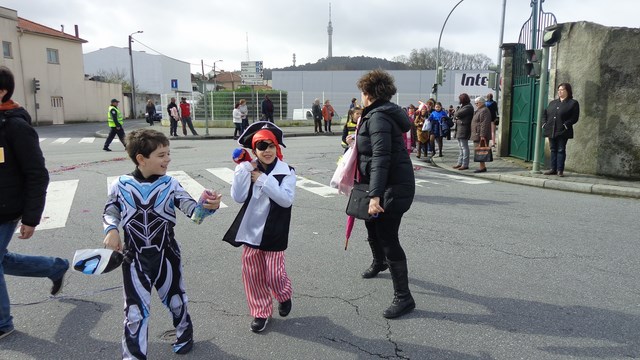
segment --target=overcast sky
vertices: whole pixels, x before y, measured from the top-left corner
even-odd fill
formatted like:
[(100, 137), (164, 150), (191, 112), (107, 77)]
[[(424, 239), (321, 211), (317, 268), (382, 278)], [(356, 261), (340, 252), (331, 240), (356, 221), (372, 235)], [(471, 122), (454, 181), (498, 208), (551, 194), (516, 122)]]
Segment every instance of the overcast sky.
[[(128, 35), (141, 29), (144, 33), (135, 35), (134, 50), (159, 53), (192, 63), (192, 72), (201, 72), (200, 61), (204, 58), (205, 72), (210, 71), (214, 60), (224, 60), (216, 64), (216, 69), (239, 70), (241, 61), (263, 60), (265, 68), (290, 66), (295, 52), (297, 65), (312, 63), (328, 55), (328, 39), (329, 1), (311, 0), (254, 0), (232, 1), (227, 0), (155, 1), (116, 0), (102, 1), (80, 0), (0, 0), (0, 6), (18, 10), (18, 16), (55, 29), (63, 25), (67, 33), (73, 34), (74, 24), (79, 26), (80, 37), (88, 41), (83, 47), (84, 53), (111, 46), (127, 47)], [(333, 29), (333, 56), (367, 56), (391, 59), (396, 56), (409, 54), (412, 49), (437, 47), (438, 37), (446, 17), (459, 0), (335, 0), (330, 3)], [(442, 48), (469, 54), (482, 53), (497, 61), (503, 0), (464, 0), (453, 12), (445, 27), (441, 43)], [(586, 20), (609, 26), (640, 27), (640, 0), (545, 0), (543, 10), (555, 14), (558, 23)], [(506, 0), (504, 43), (517, 42), (521, 27), (531, 14), (530, 0)]]

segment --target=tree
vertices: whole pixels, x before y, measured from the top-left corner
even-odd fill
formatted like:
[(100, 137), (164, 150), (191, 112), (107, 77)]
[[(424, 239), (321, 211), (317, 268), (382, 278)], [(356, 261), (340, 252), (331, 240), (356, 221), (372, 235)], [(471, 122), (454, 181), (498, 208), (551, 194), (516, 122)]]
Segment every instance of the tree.
[[(98, 72), (98, 76), (100, 81), (111, 83), (121, 84), (123, 93), (131, 93), (131, 84), (126, 78), (125, 72), (120, 70), (121, 69), (111, 70), (112, 71), (100, 70)], [(138, 86), (136, 86), (136, 93), (141, 93)]]
[[(483, 54), (464, 54), (440, 48), (440, 65), (449, 70), (478, 70), (487, 69), (493, 63), (489, 57)], [(413, 70), (435, 70), (437, 65), (437, 48), (423, 48), (421, 49), (413, 49), (410, 53), (408, 57), (403, 55), (394, 58), (393, 60), (399, 62), (403, 63)]]

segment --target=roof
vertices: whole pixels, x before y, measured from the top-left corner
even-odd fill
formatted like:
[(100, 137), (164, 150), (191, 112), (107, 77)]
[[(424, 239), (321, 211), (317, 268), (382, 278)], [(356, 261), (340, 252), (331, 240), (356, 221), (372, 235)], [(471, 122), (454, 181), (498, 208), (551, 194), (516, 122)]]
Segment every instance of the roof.
[(62, 32), (28, 20), (23, 18), (18, 17), (18, 28), (26, 32), (50, 36), (77, 42), (85, 43), (88, 41), (78, 37)]
[(242, 80), (241, 76), (235, 72), (219, 72), (216, 77), (216, 81), (219, 82), (241, 82)]

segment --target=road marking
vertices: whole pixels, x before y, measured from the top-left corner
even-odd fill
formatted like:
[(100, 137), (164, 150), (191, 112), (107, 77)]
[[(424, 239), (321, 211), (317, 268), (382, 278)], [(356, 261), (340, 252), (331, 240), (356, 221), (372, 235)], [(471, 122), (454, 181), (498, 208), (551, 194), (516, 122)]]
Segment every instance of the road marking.
[[(297, 176), (296, 186), (302, 189), (323, 197), (333, 197), (338, 195), (337, 189), (332, 188), (315, 181), (299, 176)], [(230, 169), (226, 168), (212, 168), (206, 170), (227, 183), (232, 185), (233, 179), (234, 171)]]
[(51, 143), (53, 144), (64, 144), (70, 140), (72, 138), (60, 138), (56, 139), (56, 140)]
[(232, 184), (234, 174), (234, 170), (232, 170), (228, 168), (209, 168), (205, 170), (209, 172), (212, 174), (230, 185)]
[(48, 139), (46, 138), (39, 138), (39, 142), (43, 142), (44, 141)]
[(330, 187), (331, 186), (324, 185), (318, 182), (310, 180), (300, 176), (297, 176), (297, 180), (296, 185), (302, 189), (323, 197), (334, 197), (338, 195), (338, 190)]
[[(168, 171), (167, 174), (173, 177), (179, 181), (182, 186), (194, 199), (198, 200), (205, 189), (205, 187), (189, 176), (186, 172), (182, 171)], [(221, 201), (220, 208), (224, 208), (229, 207)]]
[[(60, 228), (65, 227), (71, 208), (79, 180), (68, 180), (64, 181), (58, 181), (50, 182), (48, 186), (45, 205), (41, 221), (35, 230), (42, 230)], [(20, 229), (18, 228), (16, 233), (18, 233)]]
[[(168, 171), (167, 175), (171, 176), (178, 180), (183, 188), (197, 201), (204, 190), (206, 188), (200, 184), (183, 171)], [(112, 183), (120, 177), (118, 176), (111, 176), (107, 178), (107, 192)], [(224, 208), (229, 207), (221, 201), (220, 208)]]
[[(427, 175), (438, 178), (452, 180), (463, 183), (473, 185), (484, 184), (488, 184), (492, 182), (487, 180), (468, 176), (447, 174), (433, 171), (429, 171)], [(412, 161), (414, 166), (418, 166), (423, 169), (431, 169), (426, 166), (424, 162), (418, 162)]]
[(95, 137), (84, 137), (86, 138), (82, 138), (79, 142), (80, 143), (93, 143), (95, 141)]

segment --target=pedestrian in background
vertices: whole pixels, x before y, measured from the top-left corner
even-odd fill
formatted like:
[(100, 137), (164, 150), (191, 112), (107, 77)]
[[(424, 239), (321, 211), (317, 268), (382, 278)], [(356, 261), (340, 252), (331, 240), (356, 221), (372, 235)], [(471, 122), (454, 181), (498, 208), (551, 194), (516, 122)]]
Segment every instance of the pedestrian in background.
[(246, 104), (246, 100), (245, 99), (241, 99), (240, 98), (239, 103), (240, 104), (239, 109), (242, 115), (242, 131), (243, 131), (249, 126), (248, 113), (248, 108)]
[(150, 126), (153, 126), (156, 112), (155, 105), (151, 99), (148, 99), (146, 106), (146, 119)]
[(192, 123), (191, 112), (190, 110), (191, 106), (187, 101), (185, 97), (182, 97), (180, 104), (180, 112), (182, 124), (183, 133), (186, 137), (187, 133), (186, 127), (188, 126), (193, 136), (194, 135), (198, 135)]
[(167, 111), (169, 116), (170, 122), (170, 136), (174, 136), (177, 137), (177, 129), (178, 123), (180, 119), (177, 104), (175, 103), (176, 99), (176, 98), (172, 97), (168, 106), (167, 107)]
[(271, 100), (268, 95), (265, 94), (263, 101), (261, 103), (261, 111), (263, 118), (263, 120), (268, 121), (273, 123), (274, 121), (273, 117), (274, 111), (274, 106)]
[(103, 150), (108, 152), (112, 151), (109, 147), (111, 143), (117, 134), (120, 141), (126, 149), (125, 137), (125, 133), (123, 127), (123, 123), (124, 119), (122, 113), (118, 107), (119, 101), (116, 99), (112, 99), (108, 111), (107, 115), (108, 119), (108, 126), (110, 127), (110, 131), (104, 144)]
[(403, 214), (410, 209), (415, 192), (415, 178), (412, 164), (404, 142), (404, 134), (411, 129), (410, 121), (404, 111), (390, 100), (397, 90), (391, 75), (382, 69), (376, 69), (359, 78), (357, 85), (362, 92), (363, 113), (359, 124), (356, 143), (358, 153), (357, 170), (361, 178), (356, 180), (360, 183), (369, 184), (369, 202), (368, 213), (374, 217), (369, 221), (365, 221), (369, 243), (373, 257), (373, 261), (369, 268), (362, 274), (363, 278), (375, 277), (379, 272), (389, 268), (394, 287), (394, 298), (391, 304), (383, 313), (384, 318), (397, 318), (415, 309), (415, 302), (409, 289), (407, 259), (399, 240), (399, 229)]
[(569, 139), (573, 138), (573, 125), (578, 122), (580, 110), (578, 102), (573, 97), (572, 88), (569, 83), (562, 83), (557, 87), (558, 99), (551, 101), (543, 114), (542, 125), (545, 137), (549, 138), (551, 158), (550, 165), (551, 169), (543, 174), (548, 175), (553, 175), (564, 176), (564, 168), (566, 157), (566, 146)]
[(325, 100), (324, 105), (322, 109), (322, 115), (324, 120), (324, 124), (325, 132), (332, 133), (331, 127), (331, 123), (333, 118), (335, 114), (335, 110), (334, 109), (330, 103), (329, 99)]
[(314, 121), (314, 131), (316, 134), (319, 133), (323, 133), (322, 126), (323, 115), (322, 114), (322, 109), (320, 105), (320, 100), (316, 97), (312, 106), (312, 113)]
[(342, 141), (341, 145), (345, 152), (351, 145), (355, 139), (356, 128), (363, 109), (359, 105), (349, 110), (349, 115), (347, 121), (343, 127), (342, 136)]
[(463, 93), (459, 95), (459, 105), (458, 110), (454, 112), (454, 117), (456, 125), (456, 134), (455, 136), (458, 142), (459, 149), (459, 153), (457, 161), (457, 165), (453, 166), (454, 169), (463, 170), (467, 170), (469, 167), (469, 158), (470, 152), (468, 143), (471, 136), (471, 124), (474, 113), (474, 109), (470, 102), (469, 94)]
[(10, 311), (10, 302), (5, 279), (5, 275), (28, 277), (48, 277), (53, 283), (49, 294), (57, 295), (63, 287), (64, 276), (69, 266), (67, 260), (53, 257), (22, 255), (8, 251), (8, 246), (17, 227), (21, 222), (18, 239), (30, 239), (40, 222), (45, 205), (46, 194), (49, 181), (49, 174), (45, 166), (45, 160), (41, 151), (37, 132), (31, 126), (31, 118), (25, 109), (11, 99), (15, 88), (14, 76), (8, 68), (0, 65), (0, 237), (0, 339), (10, 334), (15, 330)]
[(232, 113), (232, 117), (234, 126), (233, 140), (238, 139), (239, 136), (243, 133), (242, 126), (242, 113), (239, 108), (240, 108), (240, 104), (239, 102), (235, 104), (234, 109)]
[(441, 157), (443, 156), (443, 137), (447, 137), (446, 136), (448, 129), (446, 122), (444, 118), (447, 117), (447, 112), (442, 108), (442, 104), (436, 101), (434, 110), (430, 114), (426, 121), (431, 121), (430, 140), (430, 145), (433, 157), (437, 156), (436, 155), (435, 144), (437, 141), (438, 147), (438, 156)]
[(491, 116), (491, 146), (494, 147), (496, 146), (495, 135), (497, 126), (499, 122), (498, 117), (498, 107), (497, 102), (493, 100), (493, 93), (488, 93), (486, 101), (486, 106), (490, 112)]
[[(491, 114), (489, 110), (486, 106), (486, 101), (484, 97), (477, 97), (475, 100), (476, 110), (473, 116), (471, 124), (471, 139), (474, 143), (474, 149), (475, 149), (482, 145), (488, 146), (488, 142), (491, 137)], [(479, 162), (479, 168), (473, 171), (476, 173), (480, 173), (488, 171), (484, 162)]]

